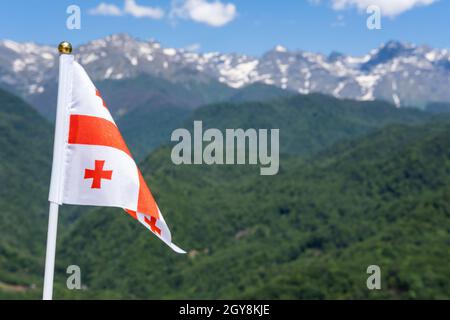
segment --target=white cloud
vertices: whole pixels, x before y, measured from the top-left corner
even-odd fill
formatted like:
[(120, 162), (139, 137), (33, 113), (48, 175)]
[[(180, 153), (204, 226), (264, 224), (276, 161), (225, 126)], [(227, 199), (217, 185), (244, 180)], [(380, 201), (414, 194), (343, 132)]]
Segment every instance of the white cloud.
[(125, 0), (123, 10), (115, 5), (107, 3), (102, 2), (96, 7), (89, 10), (88, 13), (92, 15), (118, 16), (127, 14), (135, 17), (140, 18), (144, 17), (154, 19), (159, 19), (163, 18), (165, 13), (162, 9), (153, 7), (147, 6), (138, 5), (135, 0)]
[(337, 10), (341, 10), (350, 8), (355, 7), (360, 11), (364, 11), (371, 5), (375, 5), (381, 8), (381, 14), (388, 16), (393, 17), (398, 15), (415, 7), (422, 6), (427, 6), (433, 4), (439, 0), (331, 0), (333, 9)]
[(124, 12), (138, 18), (145, 17), (151, 18), (154, 19), (161, 19), (164, 15), (164, 11), (162, 10), (163, 9), (146, 6), (138, 5), (135, 0), (125, 0)]
[(211, 1), (205, 0), (183, 0), (181, 1), (173, 1), (172, 4), (171, 17), (179, 17), (185, 19), (190, 19), (197, 22), (206, 24), (215, 27), (223, 26), (234, 20), (237, 15), (236, 5), (229, 3), (223, 3), (218, 0)]
[(96, 7), (89, 10), (88, 13), (92, 15), (97, 15), (114, 16), (118, 16), (122, 15), (122, 12), (120, 8), (113, 4), (104, 3), (102, 2)]

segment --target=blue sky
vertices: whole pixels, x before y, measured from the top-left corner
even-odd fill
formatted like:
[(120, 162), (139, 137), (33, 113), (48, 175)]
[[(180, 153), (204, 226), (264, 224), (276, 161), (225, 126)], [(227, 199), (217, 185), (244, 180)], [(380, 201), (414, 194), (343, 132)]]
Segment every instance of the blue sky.
[[(204, 52), (208, 51), (235, 52), (259, 55), (279, 44), (291, 49), (299, 49), (327, 53), (334, 51), (357, 55), (366, 53), (370, 50), (391, 39), (411, 42), (441, 48), (450, 48), (450, 38), (446, 35), (450, 29), (450, 0), (402, 0), (402, 4), (396, 0), (176, 0), (39, 0), (10, 0), (0, 2), (0, 39), (11, 39), (17, 41), (32, 41), (37, 43), (54, 45), (63, 39), (67, 39), (76, 45), (114, 33), (125, 32), (142, 39), (155, 39), (169, 47), (195, 47)], [(378, 3), (383, 10), (381, 30), (368, 30), (366, 26), (367, 15), (364, 9), (368, 3)], [(81, 30), (70, 30), (66, 29), (67, 7), (73, 4), (81, 6)], [(128, 1), (128, 7), (123, 5)]]

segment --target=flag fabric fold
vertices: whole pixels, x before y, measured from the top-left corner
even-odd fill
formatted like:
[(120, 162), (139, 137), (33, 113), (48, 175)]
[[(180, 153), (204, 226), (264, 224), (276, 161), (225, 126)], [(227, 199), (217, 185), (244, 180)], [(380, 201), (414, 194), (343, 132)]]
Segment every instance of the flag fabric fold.
[(77, 63), (72, 55), (64, 55), (61, 61), (61, 67), (64, 71), (65, 80), (63, 93), (65, 97), (58, 97), (64, 110), (57, 110), (57, 129), (63, 137), (55, 137), (54, 160), (49, 200), (58, 204), (84, 205), (116, 207), (122, 208), (131, 216), (136, 219), (177, 253), (186, 253), (172, 242), (170, 231), (155, 200), (119, 131), (107, 107), (100, 94), (81, 65)]

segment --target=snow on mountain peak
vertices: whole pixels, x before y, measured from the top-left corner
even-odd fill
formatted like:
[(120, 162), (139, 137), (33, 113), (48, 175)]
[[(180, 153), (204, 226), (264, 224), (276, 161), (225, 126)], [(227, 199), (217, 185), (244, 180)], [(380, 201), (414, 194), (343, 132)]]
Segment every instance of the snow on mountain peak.
[(275, 46), (274, 50), (277, 52), (281, 52), (282, 53), (287, 52), (287, 49), (284, 47), (280, 45), (276, 45), (278, 46)]
[[(139, 40), (126, 34), (114, 34), (101, 39), (95, 40), (74, 49), (76, 59), (82, 63), (94, 80), (131, 78), (143, 73), (165, 78), (172, 81), (183, 81), (188, 77), (200, 77), (214, 79), (236, 89), (255, 82), (261, 82), (301, 93), (320, 92), (338, 97), (365, 100), (382, 99), (391, 101), (397, 105), (420, 104), (430, 100), (450, 101), (450, 93), (447, 89), (450, 85), (450, 51), (445, 49), (435, 49), (394, 41), (390, 41), (362, 56), (351, 56), (336, 52), (326, 56), (322, 54), (300, 51), (291, 51), (280, 45), (260, 57), (255, 57), (239, 54), (225, 54), (217, 52), (201, 53), (182, 49), (166, 48), (154, 40)], [(15, 87), (26, 95), (34, 95), (44, 93), (48, 85), (55, 83), (57, 76), (57, 53), (55, 48), (28, 43), (20, 43), (4, 39), (0, 44), (0, 82)]]

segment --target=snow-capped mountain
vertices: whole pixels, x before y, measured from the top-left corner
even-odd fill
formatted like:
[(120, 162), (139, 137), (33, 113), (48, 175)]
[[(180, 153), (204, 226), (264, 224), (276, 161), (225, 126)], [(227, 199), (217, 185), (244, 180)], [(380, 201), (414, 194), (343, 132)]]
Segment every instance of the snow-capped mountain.
[[(118, 34), (90, 42), (74, 49), (77, 59), (87, 70), (94, 80), (133, 78), (139, 74), (145, 73), (164, 78), (174, 82), (178, 82), (193, 78), (203, 82), (213, 79), (234, 88), (239, 88), (251, 83), (260, 82), (305, 94), (315, 92), (330, 94), (336, 97), (363, 100), (381, 99), (393, 102), (397, 106), (421, 106), (431, 101), (450, 101), (450, 49), (436, 49), (391, 41), (363, 56), (357, 57), (336, 53), (326, 55), (302, 51), (290, 51), (280, 45), (258, 58), (241, 54), (201, 53), (191, 52), (184, 49), (165, 48), (155, 41), (142, 41), (123, 34)], [(49, 86), (54, 85), (57, 77), (57, 53), (54, 47), (5, 40), (0, 42), (0, 86), (11, 88), (27, 97), (43, 94)]]

